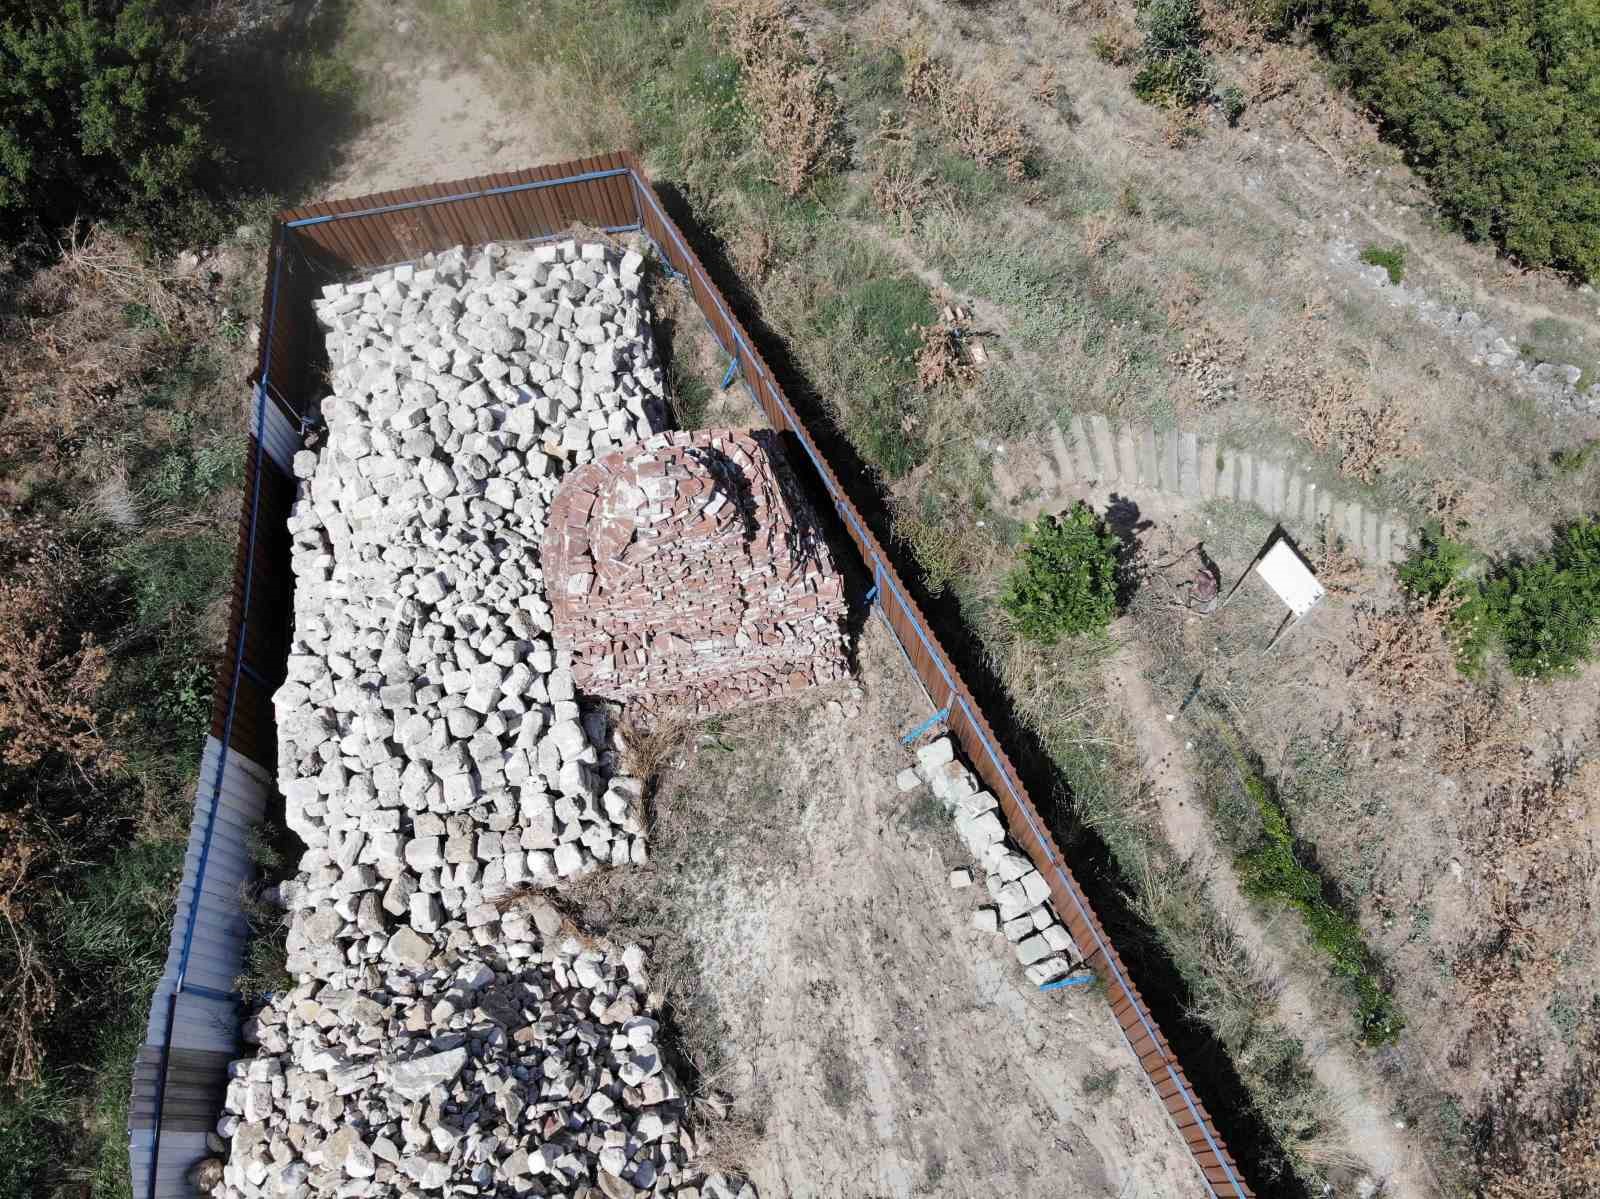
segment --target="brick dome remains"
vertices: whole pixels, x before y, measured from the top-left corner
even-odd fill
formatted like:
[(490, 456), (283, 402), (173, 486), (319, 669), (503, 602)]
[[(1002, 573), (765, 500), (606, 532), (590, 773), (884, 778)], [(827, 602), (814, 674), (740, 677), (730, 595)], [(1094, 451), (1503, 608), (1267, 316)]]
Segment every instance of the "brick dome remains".
[(661, 433), (575, 469), (566, 476), (553, 501), (543, 551), (556, 648), (572, 651), (575, 683), (588, 694), (636, 703), (646, 715), (668, 711), (705, 716), (847, 676), (844, 627), (847, 611), (842, 582), (813, 513), (801, 495), (774, 433), (723, 431)]

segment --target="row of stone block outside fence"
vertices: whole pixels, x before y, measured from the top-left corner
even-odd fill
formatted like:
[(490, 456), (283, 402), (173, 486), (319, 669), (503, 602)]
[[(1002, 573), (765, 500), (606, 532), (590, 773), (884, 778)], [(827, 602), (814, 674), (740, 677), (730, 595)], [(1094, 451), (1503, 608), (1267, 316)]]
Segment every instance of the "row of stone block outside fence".
[(1159, 430), (1147, 422), (1113, 427), (1105, 414), (1074, 415), (1065, 427), (1052, 428), (1047, 453), (1041, 454), (1037, 480), (1046, 497), (1072, 487), (1097, 484), (1141, 487), (1197, 500), (1227, 500), (1251, 505), (1277, 520), (1304, 548), (1321, 541), (1325, 528), (1341, 537), (1348, 551), (1368, 562), (1383, 564), (1404, 560), (1410, 543), (1411, 529), (1404, 517), (1367, 507), (1358, 500), (1342, 498), (1295, 464), (1235, 449), (1177, 427)]

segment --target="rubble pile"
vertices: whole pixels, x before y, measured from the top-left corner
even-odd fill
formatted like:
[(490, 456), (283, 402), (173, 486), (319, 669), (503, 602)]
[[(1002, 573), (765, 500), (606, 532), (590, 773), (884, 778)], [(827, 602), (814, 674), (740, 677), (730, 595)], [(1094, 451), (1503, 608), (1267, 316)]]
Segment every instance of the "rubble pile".
[(562, 934), (560, 913), (543, 901), (522, 899), (510, 906), (501, 922), (499, 946), (434, 945), (421, 963), (379, 963), (367, 971), (360, 987), (334, 987), (307, 981), (274, 997), (245, 1031), (261, 1048), (231, 1080), (221, 1130), (233, 1147), (222, 1173), (223, 1194), (245, 1196), (507, 1195), (627, 1198), (642, 1195), (731, 1199), (754, 1192), (719, 1175), (700, 1177), (689, 1167), (695, 1151), (685, 1099), (662, 1060), (656, 1020), (648, 1015), (643, 952), (633, 945), (615, 954)]
[(326, 290), (316, 312), (326, 329), (332, 395), (322, 401), (324, 440), (294, 458), (300, 492), (288, 522), (296, 587), (287, 680), (274, 697), (287, 822), (306, 844), (297, 875), (278, 888), (290, 916), (288, 966), (298, 985), (276, 996), (246, 1031), (261, 1053), (236, 1063), (220, 1134), (232, 1142), (217, 1194), (233, 1199), (261, 1196), (667, 1196), (683, 1199), (754, 1193), (693, 1172), (682, 1098), (656, 1047), (639, 950), (591, 948), (526, 889), (647, 859), (641, 781), (621, 775), (607, 713), (580, 706), (569, 653), (556, 648), (539, 549), (562, 473), (651, 434), (661, 422), (663, 381), (639, 294), (642, 256), (569, 241), (527, 249), (458, 249)]
[[(1041, 985), (1066, 975), (1082, 958), (1068, 929), (1057, 918), (1050, 905), (1048, 884), (1026, 856), (1008, 843), (997, 799), (981, 787), (970, 769), (956, 759), (951, 738), (944, 736), (918, 749), (916, 767), (903, 770), (896, 781), (902, 793), (926, 785), (952, 815), (957, 834), (985, 872), (985, 885), (993, 903), (976, 909), (971, 922), (980, 931), (1005, 935), (1030, 982)], [(953, 870), (950, 885), (959, 888), (972, 885), (971, 871)]]
[(843, 634), (846, 606), (841, 578), (771, 432), (702, 431), (662, 433), (568, 473), (554, 499), (545, 548), (558, 650), (571, 650), (576, 681), (588, 693), (633, 701), (647, 711), (676, 710), (702, 716), (845, 677), (847, 670)]

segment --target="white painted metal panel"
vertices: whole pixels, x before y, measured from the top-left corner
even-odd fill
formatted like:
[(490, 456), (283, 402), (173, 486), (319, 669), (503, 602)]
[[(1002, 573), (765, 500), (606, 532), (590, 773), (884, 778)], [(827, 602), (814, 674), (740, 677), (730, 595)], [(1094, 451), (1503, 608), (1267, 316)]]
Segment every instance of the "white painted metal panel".
[(1256, 571), (1297, 617), (1303, 616), (1324, 597), (1325, 591), (1308, 566), (1287, 541), (1279, 539), (1257, 564)]
[(296, 423), (275, 403), (269, 398), (265, 404), (258, 404), (256, 395), (249, 396), (250, 412), (250, 430), (259, 440), (265, 453), (286, 474), (292, 475), (292, 461), (294, 454), (303, 448), (303, 441)]

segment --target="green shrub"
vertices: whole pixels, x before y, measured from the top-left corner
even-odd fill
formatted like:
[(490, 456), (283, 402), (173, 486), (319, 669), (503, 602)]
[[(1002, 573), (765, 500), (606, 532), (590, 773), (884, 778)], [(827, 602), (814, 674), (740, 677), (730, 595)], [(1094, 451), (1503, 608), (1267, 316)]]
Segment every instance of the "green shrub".
[(1328, 957), (1332, 971), (1349, 983), (1357, 1003), (1356, 1019), (1362, 1041), (1375, 1046), (1394, 1042), (1405, 1023), (1382, 981), (1379, 970), (1355, 920), (1330, 904), (1323, 894), (1322, 879), (1300, 859), (1287, 814), (1273, 788), (1235, 748), (1234, 755), (1241, 782), (1260, 823), (1255, 843), (1236, 856), (1235, 863), (1245, 892), (1255, 898), (1280, 902), (1298, 911), (1314, 944)]
[(1044, 515), (1025, 533), (1022, 559), (1007, 579), (1000, 603), (1016, 622), (1019, 633), (1028, 638), (1052, 645), (1062, 634), (1070, 636), (1102, 630), (1109, 624), (1117, 609), (1118, 540), (1089, 506), (1079, 500), (1062, 517)]
[(1552, 453), (1550, 461), (1560, 475), (1570, 475), (1578, 473), (1591, 461), (1600, 445), (1600, 439), (1587, 441), (1579, 447), (1569, 450), (1559, 450)]
[[(1538, 558), (1511, 561), (1498, 567), (1480, 583), (1461, 586), (1461, 598), (1451, 615), (1451, 629), (1459, 665), (1466, 673), (1480, 672), (1489, 653), (1499, 647), (1513, 673), (1523, 677), (1548, 678), (1574, 674), (1592, 658), (1596, 634), (1600, 631), (1600, 522), (1580, 520), (1559, 530), (1550, 551)], [(1438, 566), (1424, 567), (1420, 561), (1415, 572), (1419, 591), (1443, 572)]]
[(1415, 597), (1435, 600), (1460, 579), (1471, 563), (1473, 555), (1467, 546), (1442, 535), (1437, 529), (1424, 532), (1420, 543), (1399, 567), (1397, 573), (1403, 588)]
[(1136, 21), (1146, 37), (1140, 52), (1143, 62), (1132, 83), (1135, 94), (1147, 102), (1167, 107), (1188, 107), (1205, 102), (1212, 96), (1215, 82), (1213, 69), (1209, 59), (1200, 48), (1205, 34), (1200, 11), (1195, 0), (1141, 0)]
[(1363, 263), (1382, 267), (1386, 272), (1391, 284), (1399, 284), (1404, 277), (1406, 252), (1404, 246), (1384, 247), (1369, 245), (1362, 250), (1359, 257)]
[(1221, 92), (1218, 97), (1223, 113), (1230, 126), (1236, 126), (1248, 107), (1243, 90), (1236, 85), (1230, 85)]
[(1600, 9), (1589, 0), (1513, 0), (1440, 5), (1434, 0), (1314, 0), (1305, 10), (1341, 75), (1359, 100), (1377, 112), (1384, 131), (1430, 185), (1443, 212), (1471, 238), (1489, 241), (1528, 266), (1551, 266), (1583, 276), (1600, 272), (1600, 139), (1593, 134), (1600, 121)]
[(155, 0), (0, 0), (0, 191), (0, 231), (8, 240), (36, 234), (81, 212), (121, 214), (126, 208), (152, 208), (188, 188), (208, 154), (201, 106), (190, 92), (188, 46), (162, 18)]
[(1141, 100), (1164, 107), (1181, 108), (1203, 103), (1212, 94), (1214, 78), (1209, 60), (1199, 49), (1189, 48), (1176, 52), (1147, 58), (1132, 82), (1133, 91)]
[(148, 537), (119, 549), (114, 561), (131, 594), (134, 607), (133, 619), (138, 628), (148, 629), (178, 615), (193, 615), (222, 591), (233, 564), (233, 546), (229, 538), (216, 533), (206, 532), (176, 537)]
[(1497, 615), (1498, 634), (1513, 672), (1538, 678), (1572, 674), (1591, 657), (1596, 632), (1600, 625), (1600, 523), (1580, 521), (1560, 531), (1549, 555), (1527, 563), (1510, 565), (1484, 585), (1485, 604)]

